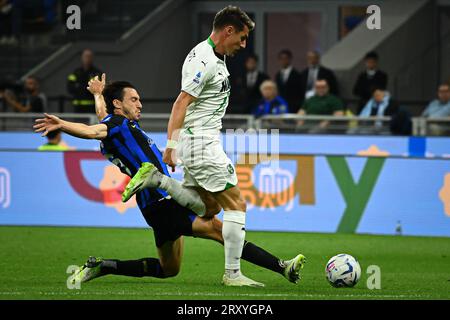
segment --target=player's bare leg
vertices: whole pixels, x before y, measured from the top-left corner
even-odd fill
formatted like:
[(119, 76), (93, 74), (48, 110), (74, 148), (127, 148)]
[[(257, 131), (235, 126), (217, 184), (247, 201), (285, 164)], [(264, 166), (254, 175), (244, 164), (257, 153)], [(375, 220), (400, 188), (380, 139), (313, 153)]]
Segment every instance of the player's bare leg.
[(173, 241), (168, 241), (163, 244), (160, 248), (157, 248), (160, 264), (162, 268), (165, 277), (172, 277), (176, 276), (179, 272), (181, 267), (184, 245), (184, 240), (182, 235), (177, 240)]

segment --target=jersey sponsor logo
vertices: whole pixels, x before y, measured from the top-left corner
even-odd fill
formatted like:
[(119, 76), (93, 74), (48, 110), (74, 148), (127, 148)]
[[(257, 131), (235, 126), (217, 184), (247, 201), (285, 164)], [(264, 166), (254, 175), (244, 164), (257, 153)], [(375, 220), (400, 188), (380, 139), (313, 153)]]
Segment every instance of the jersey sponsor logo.
[(198, 84), (200, 83), (200, 79), (202, 74), (200, 73), (202, 72), (198, 72), (193, 80), (193, 82), (197, 83)]
[(10, 206), (11, 200), (11, 184), (10, 173), (6, 168), (0, 167), (0, 207), (4, 208), (8, 208)]
[(233, 166), (234, 165), (228, 164), (227, 169), (230, 174), (233, 174), (235, 172)]

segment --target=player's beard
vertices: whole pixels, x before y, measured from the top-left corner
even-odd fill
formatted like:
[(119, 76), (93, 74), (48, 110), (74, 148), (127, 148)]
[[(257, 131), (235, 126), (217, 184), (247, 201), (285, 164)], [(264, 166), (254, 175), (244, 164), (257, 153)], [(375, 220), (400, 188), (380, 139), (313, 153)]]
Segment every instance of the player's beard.
[(233, 56), (234, 56), (239, 53), (242, 49), (240, 46), (235, 50), (234, 49)]

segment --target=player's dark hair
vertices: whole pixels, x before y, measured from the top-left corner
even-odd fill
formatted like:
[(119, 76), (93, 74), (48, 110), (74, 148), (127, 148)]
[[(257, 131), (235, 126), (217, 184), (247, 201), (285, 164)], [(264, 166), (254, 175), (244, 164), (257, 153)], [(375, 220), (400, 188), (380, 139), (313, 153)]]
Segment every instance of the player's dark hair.
[(113, 82), (106, 85), (102, 93), (106, 104), (107, 113), (109, 114), (113, 114), (115, 108), (113, 102), (116, 99), (120, 101), (123, 101), (124, 93), (124, 89), (127, 88), (131, 88), (135, 89), (135, 88), (130, 82), (124, 81), (115, 81), (117, 82)]
[(227, 26), (231, 25), (239, 32), (243, 30), (246, 25), (250, 31), (254, 29), (255, 24), (249, 17), (245, 12), (238, 7), (229, 5), (218, 12), (215, 16), (213, 23), (213, 30), (220, 30)]
[(285, 49), (281, 50), (278, 54), (278, 57), (282, 56), (280, 55), (284, 55), (288, 56), (289, 59), (292, 59), (293, 58), (293, 54), (292, 53), (289, 49)]
[(366, 60), (368, 59), (372, 59), (378, 61), (379, 57), (377, 53), (375, 51), (371, 51), (366, 54), (364, 59)]

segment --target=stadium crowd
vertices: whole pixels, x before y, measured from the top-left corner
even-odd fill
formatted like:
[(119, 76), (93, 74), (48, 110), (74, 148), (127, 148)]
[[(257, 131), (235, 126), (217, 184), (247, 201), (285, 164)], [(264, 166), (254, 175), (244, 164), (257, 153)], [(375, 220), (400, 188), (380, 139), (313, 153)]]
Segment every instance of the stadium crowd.
[[(247, 54), (240, 74), (231, 74), (232, 91), (227, 113), (250, 115), (260, 118), (266, 115), (280, 115), (287, 114), (333, 116), (382, 117), (391, 117), (387, 134), (412, 135), (412, 116), (407, 107), (401, 105), (387, 89), (389, 81), (388, 73), (379, 67), (379, 55), (375, 52), (368, 52), (364, 58), (365, 69), (357, 77), (352, 89), (353, 97), (357, 102), (356, 107), (350, 108), (341, 95), (339, 81), (334, 71), (322, 66), (320, 53), (315, 50), (308, 51), (305, 58), (307, 67), (298, 71), (293, 65), (293, 52), (287, 48), (279, 51), (277, 58), (279, 68), (273, 79), (263, 71), (258, 69), (258, 57), (252, 53)], [(57, 14), (56, 0), (0, 0), (0, 47), (15, 46), (22, 31), (29, 24), (48, 26), (54, 24)], [(43, 112), (47, 110), (47, 102), (46, 93), (40, 91), (38, 77), (28, 76), (23, 83), (5, 85), (0, 78), (0, 109), (4, 112)], [(81, 64), (68, 75), (66, 81), (67, 85), (66, 100), (70, 101), (74, 111), (78, 113), (94, 113), (94, 101), (91, 94), (86, 89), (86, 83), (95, 76), (101, 75), (103, 71), (94, 63), (94, 52), (87, 48), (81, 54)], [(422, 117), (433, 119), (450, 118), (450, 102), (449, 83), (441, 83), (437, 89), (437, 97), (423, 107)], [(298, 120), (296, 128), (302, 128), (311, 133), (325, 132), (330, 122), (324, 121), (310, 125)], [(433, 124), (429, 130), (435, 135), (447, 135), (449, 130), (439, 124)], [(382, 126), (376, 123), (372, 130), (362, 133), (381, 133)], [(361, 133), (361, 129), (351, 128), (346, 133)]]
[[(244, 76), (232, 90), (232, 102), (229, 107), (229, 113), (250, 114), (257, 118), (267, 115), (281, 115), (285, 114), (343, 116), (355, 116), (339, 95), (339, 83), (333, 71), (320, 65), (320, 54), (316, 51), (310, 51), (307, 55), (308, 67), (300, 71), (292, 66), (292, 52), (286, 49), (278, 53), (279, 70), (273, 80), (265, 73), (257, 68), (258, 57), (251, 53), (246, 59)], [(353, 93), (358, 99), (357, 116), (361, 118), (372, 116), (391, 117), (390, 130), (392, 134), (408, 135), (412, 133), (411, 115), (406, 108), (401, 106), (387, 89), (388, 74), (377, 67), (379, 58), (376, 52), (368, 52), (364, 58), (366, 69), (359, 74), (353, 88)], [(67, 76), (67, 92), (76, 113), (94, 113), (94, 101), (85, 84), (93, 77), (101, 75), (102, 71), (94, 63), (94, 53), (89, 49), (84, 49), (80, 58), (80, 66)], [(0, 96), (4, 112), (45, 112), (47, 108), (46, 94), (40, 91), (38, 78), (34, 76), (27, 76), (19, 93), (0, 87)], [(425, 106), (421, 116), (432, 119), (450, 118), (450, 88), (448, 83), (439, 84), (436, 97)], [(318, 125), (304, 126), (303, 121), (298, 121), (297, 127), (307, 127), (309, 133), (323, 133), (328, 125), (328, 121), (322, 121)], [(429, 127), (433, 135), (444, 135), (447, 131), (442, 125), (434, 124)], [(374, 129), (367, 131), (350, 128), (346, 133), (380, 133), (381, 125), (375, 125)]]
[[(292, 64), (293, 54), (289, 49), (283, 49), (278, 54), (279, 70), (276, 74), (274, 81), (270, 81), (270, 76), (257, 69), (258, 57), (252, 54), (247, 57), (243, 79), (236, 81), (238, 87), (234, 89), (234, 103), (230, 104), (230, 112), (235, 113), (252, 114), (258, 117), (269, 114), (274, 115), (289, 113), (304, 115), (354, 116), (354, 114), (343, 101), (339, 94), (339, 83), (333, 71), (321, 65), (320, 60), (320, 53), (316, 51), (309, 51), (306, 56), (307, 67), (299, 72)], [(358, 101), (356, 111), (356, 115), (361, 118), (372, 116), (392, 117), (389, 128), (392, 134), (410, 135), (412, 131), (411, 116), (407, 108), (400, 105), (387, 89), (388, 83), (388, 74), (378, 67), (379, 58), (378, 54), (372, 51), (367, 53), (364, 58), (365, 68), (358, 76), (353, 86), (353, 94)], [(421, 116), (436, 119), (450, 117), (450, 100), (448, 96), (449, 84), (444, 83), (439, 86), (437, 97), (426, 107)], [(323, 132), (329, 122), (323, 121), (317, 125), (313, 126), (306, 132), (315, 133)], [(350, 129), (347, 133), (377, 133), (382, 126), (376, 125), (374, 129), (366, 132), (359, 130)], [(439, 135), (445, 132), (442, 126), (434, 125), (433, 134)], [(304, 122), (299, 120), (298, 125), (303, 126)], [(270, 87), (270, 94), (266, 93)]]
[(19, 42), (19, 39), (24, 29), (31, 28), (35, 29), (38, 28), (46, 29), (53, 25), (56, 21), (57, 15), (57, 0), (0, 0), (0, 45), (17, 46)]

